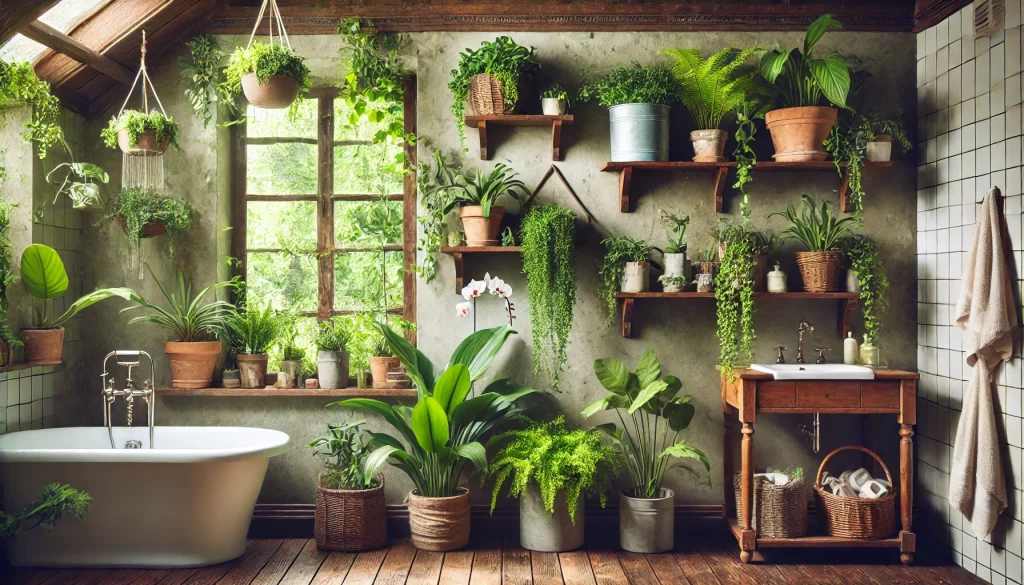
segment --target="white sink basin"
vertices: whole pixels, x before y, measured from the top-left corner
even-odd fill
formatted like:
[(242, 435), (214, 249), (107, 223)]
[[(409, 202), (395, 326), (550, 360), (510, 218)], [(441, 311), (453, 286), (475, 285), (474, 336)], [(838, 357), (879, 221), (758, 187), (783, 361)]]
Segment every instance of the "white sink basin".
[(750, 367), (757, 371), (773, 375), (775, 380), (872, 380), (875, 376), (873, 370), (864, 366), (840, 364), (754, 364)]

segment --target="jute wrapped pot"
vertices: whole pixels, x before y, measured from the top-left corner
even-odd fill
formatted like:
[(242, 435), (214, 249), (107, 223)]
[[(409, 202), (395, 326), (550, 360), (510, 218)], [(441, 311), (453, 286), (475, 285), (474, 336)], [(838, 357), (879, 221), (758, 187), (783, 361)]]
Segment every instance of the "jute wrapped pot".
[(468, 545), (470, 533), (470, 511), (469, 492), (467, 488), (460, 487), (457, 496), (432, 498), (419, 496), (416, 490), (410, 492), (408, 500), (411, 540), (416, 549), (444, 552), (460, 549)]
[(379, 484), (376, 488), (361, 490), (330, 489), (323, 486), (321, 475), (316, 500), (314, 527), (314, 536), (318, 549), (325, 551), (344, 551), (349, 552), (371, 550), (383, 547), (388, 543), (386, 506), (384, 492), (384, 477), (378, 474)]
[(841, 270), (842, 253), (838, 251), (829, 251), (827, 252), (796, 252), (796, 259), (806, 291), (819, 293), (834, 292), (839, 291), (839, 277)]

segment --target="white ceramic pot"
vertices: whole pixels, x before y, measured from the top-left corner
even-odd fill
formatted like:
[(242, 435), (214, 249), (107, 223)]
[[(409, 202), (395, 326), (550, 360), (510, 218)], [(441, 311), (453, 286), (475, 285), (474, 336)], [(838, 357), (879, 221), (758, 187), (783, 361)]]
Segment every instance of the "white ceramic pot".
[(867, 162), (887, 162), (891, 160), (892, 142), (892, 137), (876, 137), (876, 139), (868, 142), (866, 148)]
[(679, 253), (668, 253), (664, 254), (665, 272), (665, 276), (675, 276), (686, 277), (686, 252), (681, 252)]
[(555, 98), (542, 98), (542, 111), (544, 115), (552, 116), (559, 115), (565, 115), (567, 112), (568, 105), (567, 101)]
[(855, 293), (859, 293), (860, 291), (859, 279), (857, 277), (855, 272), (852, 268), (846, 270), (846, 288), (848, 292)]
[(621, 288), (622, 292), (632, 293), (649, 291), (650, 287), (649, 283), (650, 279), (650, 262), (626, 262)]

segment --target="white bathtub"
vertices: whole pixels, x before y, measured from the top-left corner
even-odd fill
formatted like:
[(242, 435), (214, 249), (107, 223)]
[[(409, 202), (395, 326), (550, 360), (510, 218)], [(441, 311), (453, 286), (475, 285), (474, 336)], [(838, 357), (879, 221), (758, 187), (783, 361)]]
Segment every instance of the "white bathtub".
[[(242, 555), (251, 517), (271, 457), (290, 450), (290, 437), (284, 433), (267, 429), (220, 427), (156, 427), (155, 436), (156, 449), (150, 449), (147, 428), (114, 428), (115, 449), (111, 449), (106, 427), (85, 427), (24, 431), (0, 436), (0, 477), (2, 481), (4, 511), (14, 514), (39, 496), (44, 485), (57, 481), (88, 492), (94, 498), (86, 522), (65, 516), (52, 531), (37, 529), (23, 533), (7, 553), (13, 566), (58, 567), (192, 567), (220, 563)], [(129, 439), (142, 441), (144, 449), (123, 449)]]

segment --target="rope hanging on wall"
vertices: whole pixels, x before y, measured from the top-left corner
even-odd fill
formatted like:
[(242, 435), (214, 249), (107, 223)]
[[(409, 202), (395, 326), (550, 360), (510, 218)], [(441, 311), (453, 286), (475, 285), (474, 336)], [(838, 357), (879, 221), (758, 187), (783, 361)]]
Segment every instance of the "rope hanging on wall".
[[(164, 188), (164, 169), (162, 155), (166, 147), (160, 148), (158, 144), (153, 144), (141, 140), (132, 148), (122, 148), (123, 153), (122, 172), (122, 186), (158, 190)], [(146, 62), (146, 34), (143, 30), (141, 48), (140, 69), (118, 114), (122, 114), (135, 89), (141, 82), (142, 112), (149, 114), (148, 94), (150, 90), (161, 112), (167, 115), (147, 71)]]

